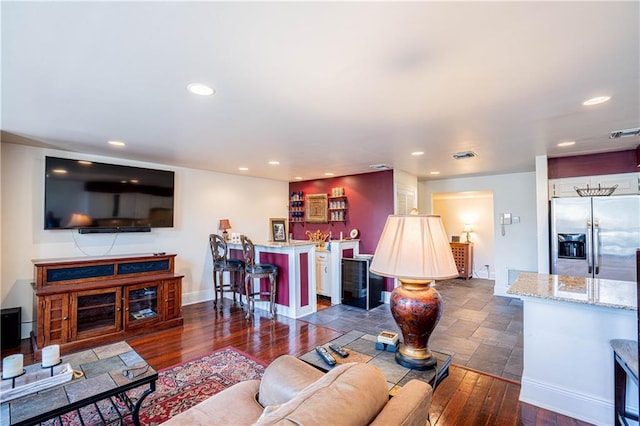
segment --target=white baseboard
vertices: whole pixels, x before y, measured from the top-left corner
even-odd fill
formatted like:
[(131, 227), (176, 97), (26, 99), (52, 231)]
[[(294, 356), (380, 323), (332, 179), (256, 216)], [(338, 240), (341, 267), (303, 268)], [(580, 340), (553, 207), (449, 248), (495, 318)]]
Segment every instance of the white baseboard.
[(520, 401), (548, 410), (590, 423), (598, 425), (611, 424), (614, 417), (614, 412), (613, 401), (609, 401), (586, 394), (579, 394), (569, 389), (565, 389), (554, 385), (529, 379), (523, 376), (521, 383)]

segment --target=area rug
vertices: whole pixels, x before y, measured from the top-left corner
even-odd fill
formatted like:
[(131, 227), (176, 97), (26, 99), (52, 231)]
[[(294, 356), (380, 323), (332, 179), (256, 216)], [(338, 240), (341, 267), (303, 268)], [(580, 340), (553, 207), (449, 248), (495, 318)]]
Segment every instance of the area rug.
[[(210, 354), (160, 371), (156, 386), (156, 390), (144, 400), (140, 413), (140, 422), (144, 425), (157, 425), (203, 401), (213, 395), (239, 382), (254, 379), (261, 379), (267, 364), (232, 347), (226, 347)], [(82, 423), (75, 411), (62, 416), (62, 424), (73, 426), (77, 425), (118, 424), (129, 425), (133, 424), (130, 414), (121, 420), (116, 417), (114, 404), (107, 400), (97, 404), (101, 413), (97, 412), (96, 407), (88, 407), (81, 409), (82, 415)], [(61, 425), (58, 420), (45, 423), (51, 425)], [(114, 398), (114, 403), (122, 409), (121, 404)], [(129, 395), (135, 398), (136, 393)]]

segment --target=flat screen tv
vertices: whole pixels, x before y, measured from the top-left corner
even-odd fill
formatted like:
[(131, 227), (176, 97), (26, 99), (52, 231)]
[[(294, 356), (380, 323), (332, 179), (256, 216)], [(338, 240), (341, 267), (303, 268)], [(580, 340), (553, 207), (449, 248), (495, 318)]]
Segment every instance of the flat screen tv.
[(80, 233), (101, 232), (145, 232), (152, 228), (173, 227), (174, 195), (174, 172), (167, 171), (46, 156), (45, 161), (44, 229), (79, 229)]

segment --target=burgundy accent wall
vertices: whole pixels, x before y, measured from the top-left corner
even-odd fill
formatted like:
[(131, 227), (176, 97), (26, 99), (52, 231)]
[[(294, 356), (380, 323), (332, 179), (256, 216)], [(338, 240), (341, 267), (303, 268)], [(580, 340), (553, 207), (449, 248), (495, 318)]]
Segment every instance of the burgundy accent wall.
[(638, 172), (636, 156), (636, 150), (627, 150), (623, 151), (613, 152), (576, 156), (551, 158), (548, 159), (548, 179), (561, 178), (626, 173)]
[(300, 282), (301, 286), (300, 291), (300, 307), (308, 306), (310, 301), (309, 288), (309, 257), (308, 253), (300, 253)]
[(360, 253), (373, 255), (388, 215), (393, 214), (394, 207), (393, 180), (393, 170), (376, 172), (332, 178), (289, 183), (289, 192), (296, 192), (303, 191), (305, 196), (311, 194), (331, 194), (331, 189), (335, 187), (343, 187), (347, 198), (347, 204), (348, 210), (346, 223), (338, 222), (331, 222), (326, 224), (308, 223), (290, 223), (290, 231), (295, 239), (308, 239), (306, 231), (314, 232), (318, 229), (324, 233), (331, 232), (334, 239), (338, 239), (341, 231), (346, 239), (351, 229), (358, 229), (360, 233)]
[(636, 160), (636, 167), (639, 168), (640, 168), (640, 146), (639, 144), (636, 148), (635, 152)]
[[(288, 255), (279, 253), (271, 253), (261, 252), (259, 255), (259, 263), (263, 263), (276, 265), (279, 270), (276, 281), (276, 302), (281, 305), (285, 306), (289, 306), (289, 285), (290, 287), (288, 269)], [(260, 279), (260, 285), (261, 291), (268, 291), (269, 287), (268, 279)]]

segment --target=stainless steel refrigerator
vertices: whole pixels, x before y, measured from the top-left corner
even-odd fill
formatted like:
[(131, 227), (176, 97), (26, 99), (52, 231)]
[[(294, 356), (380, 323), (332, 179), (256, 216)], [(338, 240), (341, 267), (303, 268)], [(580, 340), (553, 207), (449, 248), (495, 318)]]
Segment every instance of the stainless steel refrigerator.
[(635, 264), (635, 250), (640, 247), (640, 195), (625, 195), (621, 196), (553, 198), (551, 202), (551, 273), (561, 275), (592, 277), (635, 282), (636, 277)]

